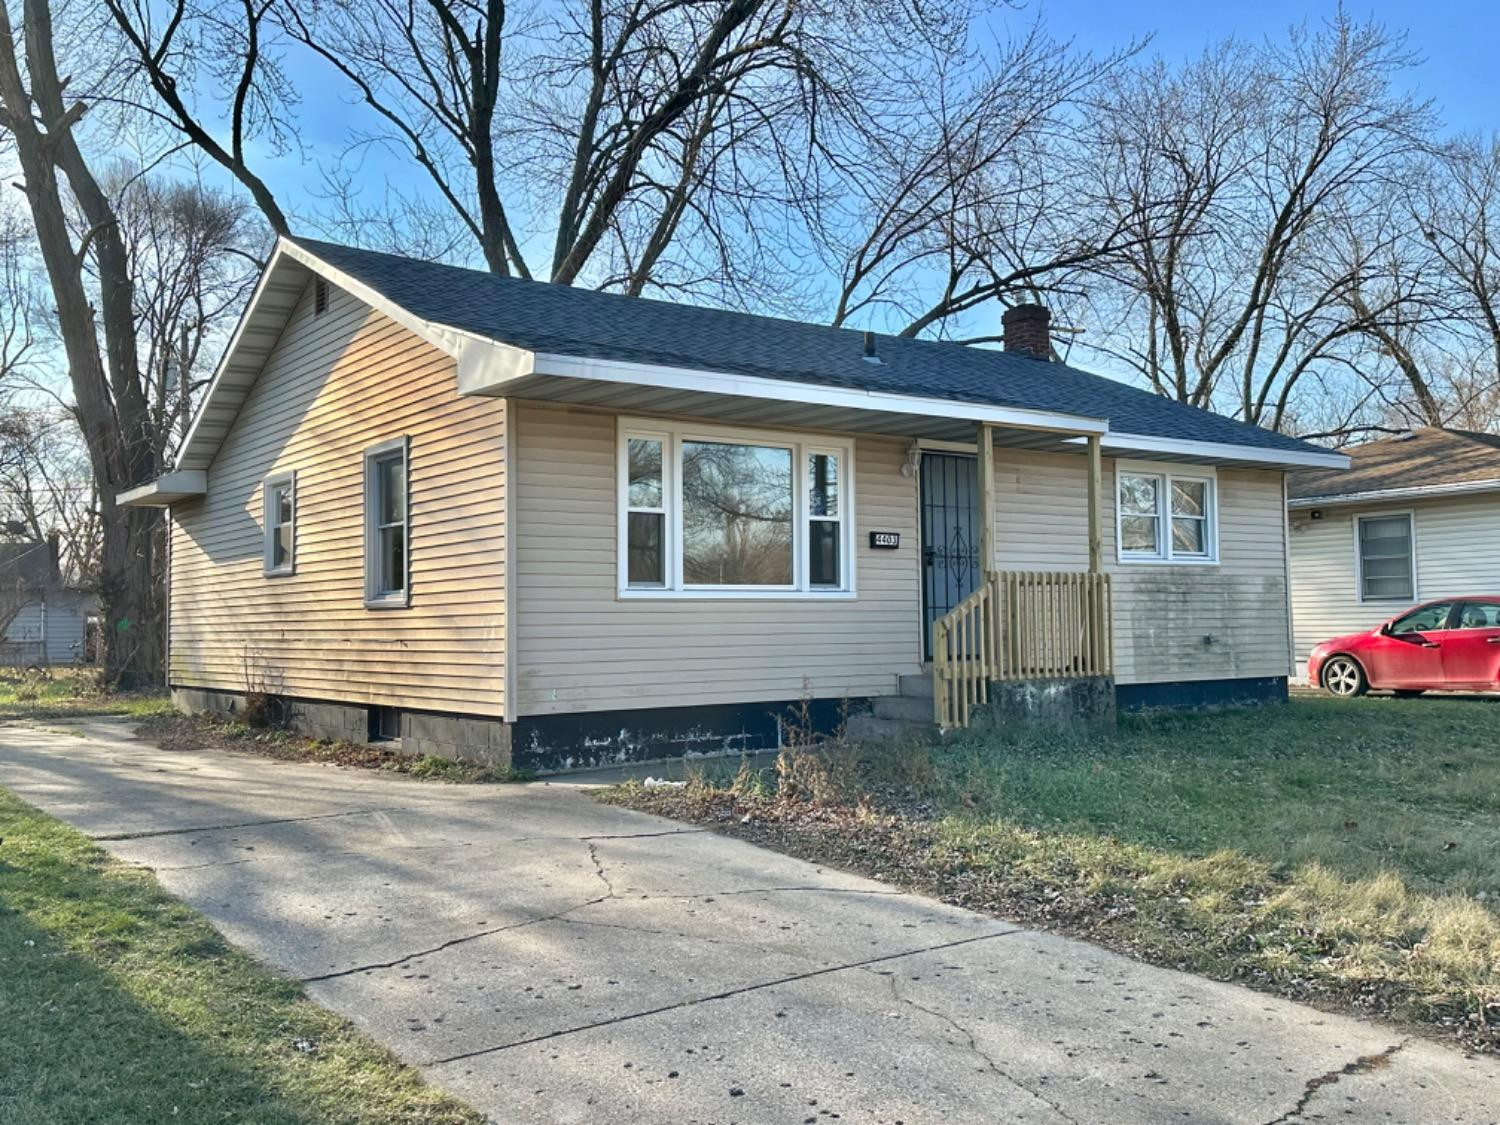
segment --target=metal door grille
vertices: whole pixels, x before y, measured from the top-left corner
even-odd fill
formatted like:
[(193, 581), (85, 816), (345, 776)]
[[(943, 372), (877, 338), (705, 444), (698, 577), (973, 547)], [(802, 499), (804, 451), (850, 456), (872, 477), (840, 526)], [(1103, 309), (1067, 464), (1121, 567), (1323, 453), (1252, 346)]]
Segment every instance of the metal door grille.
[(924, 655), (931, 659), (932, 624), (945, 615), (974, 590), (980, 577), (977, 506), (978, 502), (977, 458), (960, 454), (924, 453), (919, 472), (923, 571)]

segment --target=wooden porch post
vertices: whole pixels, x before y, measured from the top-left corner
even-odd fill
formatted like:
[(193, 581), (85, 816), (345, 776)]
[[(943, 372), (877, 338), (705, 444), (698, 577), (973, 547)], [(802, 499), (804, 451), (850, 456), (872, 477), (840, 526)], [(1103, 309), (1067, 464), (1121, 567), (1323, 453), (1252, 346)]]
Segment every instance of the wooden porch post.
[(980, 551), (980, 580), (996, 569), (995, 562), (994, 516), (995, 490), (993, 440), (993, 429), (989, 424), (980, 423), (977, 437), (979, 489)]
[(1102, 471), (1101, 438), (1097, 433), (1088, 436), (1088, 528), (1089, 572), (1096, 574), (1101, 571), (1102, 544), (1100, 527), (1101, 509)]

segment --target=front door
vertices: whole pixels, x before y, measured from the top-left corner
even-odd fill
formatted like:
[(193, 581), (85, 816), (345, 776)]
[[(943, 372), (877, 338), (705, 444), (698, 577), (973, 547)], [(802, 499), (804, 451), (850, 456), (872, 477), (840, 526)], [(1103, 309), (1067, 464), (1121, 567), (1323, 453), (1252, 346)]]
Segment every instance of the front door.
[(925, 659), (931, 659), (932, 623), (946, 614), (976, 588), (980, 575), (977, 461), (974, 455), (926, 452), (922, 456), (919, 482), (920, 492), (924, 627), (923, 648)]

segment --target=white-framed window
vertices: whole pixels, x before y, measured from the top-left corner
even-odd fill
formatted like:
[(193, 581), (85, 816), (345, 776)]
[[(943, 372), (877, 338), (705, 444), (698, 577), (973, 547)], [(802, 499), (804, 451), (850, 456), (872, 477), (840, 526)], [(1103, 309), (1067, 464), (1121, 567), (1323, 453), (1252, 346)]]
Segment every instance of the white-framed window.
[(295, 572), (296, 516), (296, 476), (293, 471), (268, 477), (263, 486), (264, 541), (263, 570), (267, 576), (291, 575)]
[(848, 596), (855, 590), (852, 548), (853, 446), (806, 435), (621, 419), (619, 433), (619, 588), (622, 596)]
[(1119, 462), (1116, 467), (1117, 556), (1121, 563), (1163, 563), (1210, 564), (1218, 562), (1217, 480), (1213, 470), (1195, 466), (1181, 469)]
[(1410, 512), (1361, 515), (1355, 518), (1355, 536), (1357, 593), (1361, 602), (1410, 602), (1416, 599), (1416, 586), (1413, 519)]
[(398, 607), (409, 605), (410, 583), (410, 547), (408, 482), (409, 439), (401, 437), (366, 450), (364, 457), (365, 467), (366, 582), (365, 603), (372, 607)]

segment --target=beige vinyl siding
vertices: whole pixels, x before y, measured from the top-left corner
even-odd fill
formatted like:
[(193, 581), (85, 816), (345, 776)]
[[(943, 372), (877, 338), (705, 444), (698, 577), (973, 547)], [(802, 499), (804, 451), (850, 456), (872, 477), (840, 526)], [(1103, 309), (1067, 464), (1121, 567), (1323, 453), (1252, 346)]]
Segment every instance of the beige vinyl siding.
[[(1415, 501), (1410, 503), (1339, 506), (1322, 509), (1322, 519), (1313, 520), (1305, 509), (1291, 512), (1291, 550), (1293, 611), (1299, 674), (1303, 673), (1310, 648), (1333, 637), (1373, 628), (1413, 602), (1469, 594), (1500, 594), (1500, 495), (1482, 495)], [(1355, 518), (1359, 516), (1409, 513), (1414, 517), (1415, 588), (1412, 600), (1360, 602), (1356, 578)]]
[[(1219, 564), (1119, 564), (1115, 555), (1114, 461), (1104, 461), (1102, 533), (1105, 570), (1113, 576), (1116, 677), (1121, 684), (1288, 675), (1289, 651), (1281, 473), (1218, 468)], [(1087, 462), (1083, 456), (996, 450), (996, 564), (999, 569), (1076, 571), (1087, 569)], [(1166, 471), (1193, 472), (1189, 466), (1161, 466)]]
[[(862, 697), (895, 692), (898, 674), (918, 671), (921, 659), (919, 563), (915, 481), (899, 472), (909, 442), (863, 437), (854, 442), (856, 597), (714, 598), (620, 598), (617, 585), (617, 418), (613, 414), (520, 403), (513, 419), (516, 525), (516, 623), (519, 714), (534, 714), (795, 699), (806, 689), (819, 698)], [(898, 531), (902, 541), (898, 551), (868, 548), (870, 530)]]
[[(250, 678), (274, 692), (299, 697), (498, 716), (505, 711), (505, 402), (457, 396), (454, 360), (332, 285), (327, 312), (314, 317), (309, 284), (208, 472), (208, 495), (173, 509), (170, 678), (174, 685), (244, 691)], [(364, 453), (367, 447), (409, 435), (410, 607), (370, 609), (364, 605)], [(295, 470), (297, 499), (295, 575), (263, 576), (262, 484), (267, 477)]]

